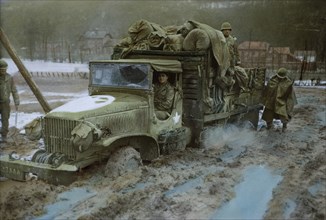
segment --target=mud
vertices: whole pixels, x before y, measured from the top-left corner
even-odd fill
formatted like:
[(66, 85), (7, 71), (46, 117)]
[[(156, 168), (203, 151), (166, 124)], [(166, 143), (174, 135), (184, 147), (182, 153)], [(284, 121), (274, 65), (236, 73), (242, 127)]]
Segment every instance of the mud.
[[(249, 219), (326, 219), (326, 148), (325, 144), (326, 134), (326, 90), (322, 88), (311, 88), (295, 87), (298, 100), (294, 116), (285, 133), (278, 131), (279, 122), (275, 121), (276, 129), (269, 131), (262, 129), (258, 132), (246, 127), (211, 128), (207, 137), (204, 148), (187, 148), (183, 151), (161, 157), (147, 164), (143, 164), (130, 172), (108, 175), (107, 162), (92, 165), (78, 174), (78, 180), (68, 186), (55, 186), (39, 180), (31, 180), (27, 182), (19, 182), (1, 178), (0, 185), (0, 210), (2, 219), (145, 219), (214, 219), (242, 217)], [(42, 146), (42, 142), (29, 141), (23, 134), (16, 132), (8, 144), (1, 144), (1, 154), (9, 153), (14, 150), (21, 156), (28, 156), (35, 150)], [(43, 111), (38, 107), (25, 104), (19, 111)], [(70, 92), (78, 94), (86, 92), (79, 83)], [(60, 99), (64, 102), (71, 98), (57, 93), (53, 99)], [(70, 88), (66, 87), (64, 92), (60, 86), (56, 92), (54, 87), (49, 88), (53, 92), (69, 93)], [(69, 200), (69, 209), (58, 208), (65, 200)], [(68, 193), (78, 191), (78, 198), (74, 196)], [(233, 205), (229, 212), (224, 210)], [(42, 84), (42, 89), (46, 90), (47, 86)]]

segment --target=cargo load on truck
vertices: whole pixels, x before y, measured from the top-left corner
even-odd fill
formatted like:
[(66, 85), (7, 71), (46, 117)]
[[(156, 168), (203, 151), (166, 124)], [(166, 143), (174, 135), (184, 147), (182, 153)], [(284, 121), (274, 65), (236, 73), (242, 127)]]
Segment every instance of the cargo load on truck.
[[(205, 114), (209, 114), (223, 112), (228, 112), (235, 108), (246, 104), (240, 99), (233, 103), (225, 99), (226, 93), (236, 92), (239, 94), (251, 90), (255, 82), (255, 88), (263, 89), (265, 80), (265, 68), (257, 68), (245, 69), (239, 66), (230, 67), (230, 56), (224, 35), (220, 30), (215, 29), (208, 25), (192, 20), (187, 20), (184, 24), (177, 26), (170, 26), (164, 27), (158, 24), (144, 20), (139, 20), (132, 24), (128, 30), (128, 36), (123, 39), (115, 48), (112, 59), (120, 59), (132, 57), (136, 53), (142, 53), (144, 57), (146, 52), (151, 52), (156, 59), (161, 55), (161, 59), (168, 59), (169, 54), (180, 55), (178, 59), (182, 61), (184, 54), (194, 54), (207, 53), (207, 58), (206, 62), (210, 62), (205, 69), (198, 69), (198, 74), (205, 74), (203, 84), (203, 100), (205, 104)], [(195, 63), (184, 62), (185, 65), (189, 66)], [(203, 64), (197, 66), (202, 68)], [(151, 58), (149, 55), (145, 58)]]

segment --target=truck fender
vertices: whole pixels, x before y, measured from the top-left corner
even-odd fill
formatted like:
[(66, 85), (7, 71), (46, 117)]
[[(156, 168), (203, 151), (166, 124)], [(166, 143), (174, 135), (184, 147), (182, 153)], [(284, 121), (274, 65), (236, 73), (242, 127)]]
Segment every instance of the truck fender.
[(102, 138), (101, 140), (94, 143), (95, 148), (96, 147), (103, 147), (107, 148), (111, 151), (113, 151), (120, 147), (126, 146), (130, 146), (134, 148), (138, 151), (139, 151), (141, 156), (142, 160), (149, 161), (150, 161), (159, 157), (160, 153), (159, 152), (159, 146), (157, 140), (152, 136), (145, 133), (134, 133), (132, 134), (122, 134), (114, 136), (110, 136), (106, 138)]

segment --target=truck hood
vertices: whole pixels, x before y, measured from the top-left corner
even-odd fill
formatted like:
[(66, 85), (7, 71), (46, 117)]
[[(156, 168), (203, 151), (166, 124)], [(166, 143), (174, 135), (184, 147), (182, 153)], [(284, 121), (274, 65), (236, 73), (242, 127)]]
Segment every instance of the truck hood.
[(59, 117), (65, 119), (74, 120), (78, 120), (90, 117), (99, 116), (107, 114), (128, 111), (136, 109), (148, 107), (148, 103), (145, 97), (142, 97), (137, 95), (129, 94), (113, 93), (109, 95), (96, 95), (79, 98), (75, 100), (69, 102), (49, 112), (45, 117)]

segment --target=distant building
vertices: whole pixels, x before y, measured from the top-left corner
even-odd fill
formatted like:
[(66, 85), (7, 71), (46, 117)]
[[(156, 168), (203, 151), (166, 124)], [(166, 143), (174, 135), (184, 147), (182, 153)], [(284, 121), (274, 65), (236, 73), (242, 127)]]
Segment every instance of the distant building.
[(304, 67), (304, 70), (316, 70), (316, 51), (296, 51), (292, 54), (289, 47), (271, 47), (269, 43), (265, 42), (257, 41), (245, 41), (239, 44), (238, 48), (241, 61), (243, 67), (266, 67), (273, 70), (282, 67), (293, 70), (300, 70)]
[(266, 66), (266, 61), (268, 54), (269, 47), (269, 43), (265, 42), (255, 41), (247, 41), (243, 42), (238, 45), (238, 49), (242, 65), (245, 67), (262, 67)]
[(288, 69), (295, 70), (299, 68), (301, 63), (292, 53), (291, 55), (290, 48), (288, 47), (270, 47), (269, 49), (269, 53), (267, 57), (266, 63), (266, 67), (270, 69), (278, 69), (282, 67), (284, 67)]
[(316, 63), (317, 58), (316, 51), (312, 50), (296, 50), (298, 51), (294, 51), (294, 56), (302, 63), (301, 67), (303, 70), (304, 71), (316, 71), (317, 69), (317, 61)]
[(294, 56), (301, 61), (305, 61), (304, 60), (311, 63), (316, 62), (316, 51), (312, 50), (298, 50), (294, 51)]
[(114, 41), (114, 40), (111, 35), (111, 34), (106, 31), (96, 29), (94, 30), (88, 31), (81, 35), (79, 39), (79, 48), (80, 52), (81, 60), (88, 60), (94, 58), (104, 58), (109, 59), (113, 51)]

